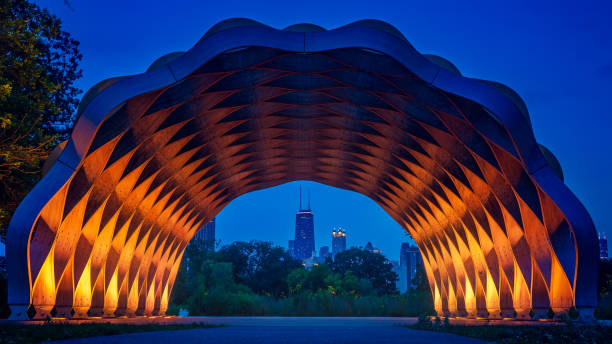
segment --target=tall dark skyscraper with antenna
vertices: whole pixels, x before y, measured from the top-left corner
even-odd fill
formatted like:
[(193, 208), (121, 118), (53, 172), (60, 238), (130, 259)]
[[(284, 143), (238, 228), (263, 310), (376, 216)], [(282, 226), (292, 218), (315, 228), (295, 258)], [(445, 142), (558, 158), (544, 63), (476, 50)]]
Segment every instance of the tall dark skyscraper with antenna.
[(302, 209), (302, 202), (301, 185), (300, 187), (299, 198), (300, 196), (299, 205), (299, 210), (296, 214), (296, 221), (293, 251), (293, 255), (295, 258), (304, 260), (312, 257), (315, 249), (314, 228), (314, 218), (310, 203), (310, 195), (308, 198), (308, 205), (307, 209)]

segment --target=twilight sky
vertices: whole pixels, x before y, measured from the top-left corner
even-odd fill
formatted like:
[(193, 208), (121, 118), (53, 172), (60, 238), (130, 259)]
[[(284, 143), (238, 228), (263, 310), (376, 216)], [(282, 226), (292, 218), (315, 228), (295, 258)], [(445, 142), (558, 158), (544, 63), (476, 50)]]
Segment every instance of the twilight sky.
[[(555, 153), (563, 168), (566, 182), (590, 212), (598, 230), (612, 237), (610, 210), (612, 158), (612, 114), (610, 107), (612, 76), (612, 6), (609, 1), (513, 1), (503, 5), (496, 1), (325, 1), (195, 1), (139, 1), (111, 0), (101, 1), (69, 0), (70, 7), (62, 0), (35, 1), (58, 16), (64, 23), (64, 28), (81, 42), (83, 78), (76, 84), (85, 91), (98, 82), (109, 77), (142, 73), (157, 58), (172, 51), (185, 51), (192, 47), (211, 26), (222, 20), (233, 17), (247, 17), (280, 29), (296, 23), (309, 22), (330, 29), (365, 18), (384, 20), (398, 28), (418, 51), (442, 56), (454, 63), (465, 76), (502, 82), (517, 91), (527, 104), (537, 140)], [(310, 190), (315, 218), (316, 246), (331, 245), (330, 233), (332, 226), (342, 226), (348, 229), (348, 246), (364, 245), (369, 239), (391, 259), (398, 259), (400, 242), (407, 240), (401, 228), (375, 203), (362, 195), (310, 182), (301, 182), (305, 194)], [(270, 240), (285, 247), (292, 236), (298, 201), (299, 181), (274, 188), (251, 193), (238, 198), (224, 209), (217, 219), (217, 235), (225, 244), (237, 240)]]

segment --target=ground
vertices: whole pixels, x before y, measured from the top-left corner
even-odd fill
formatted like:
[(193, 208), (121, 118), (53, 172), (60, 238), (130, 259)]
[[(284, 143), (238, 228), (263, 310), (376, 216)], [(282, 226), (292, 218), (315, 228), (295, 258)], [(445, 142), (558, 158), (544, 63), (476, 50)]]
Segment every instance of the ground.
[(407, 344), (418, 343), (448, 343), (459, 344), (486, 343), (482, 341), (451, 334), (410, 329), (401, 326), (415, 323), (415, 318), (388, 318), (304, 317), (203, 317), (198, 319), (206, 323), (228, 325), (224, 327), (203, 329), (168, 331), (136, 333), (110, 336), (76, 339), (56, 342), (65, 344), (70, 343), (104, 344), (121, 343), (144, 343), (148, 344), (169, 343), (187, 344), (196, 343), (217, 343), (221, 344), (246, 343), (252, 344), (263, 343), (296, 343), (300, 344), (323, 343), (337, 344), (348, 343), (354, 344), (365, 343), (369, 344), (380, 343), (390, 344), (397, 343)]

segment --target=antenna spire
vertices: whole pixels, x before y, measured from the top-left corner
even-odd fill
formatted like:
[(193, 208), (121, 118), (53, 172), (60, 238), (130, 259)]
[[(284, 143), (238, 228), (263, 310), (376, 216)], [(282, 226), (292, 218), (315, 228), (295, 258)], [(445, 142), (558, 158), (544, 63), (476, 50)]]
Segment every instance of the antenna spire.
[(301, 212), (302, 208), (302, 190), (301, 185), (300, 183), (299, 190), (299, 209)]

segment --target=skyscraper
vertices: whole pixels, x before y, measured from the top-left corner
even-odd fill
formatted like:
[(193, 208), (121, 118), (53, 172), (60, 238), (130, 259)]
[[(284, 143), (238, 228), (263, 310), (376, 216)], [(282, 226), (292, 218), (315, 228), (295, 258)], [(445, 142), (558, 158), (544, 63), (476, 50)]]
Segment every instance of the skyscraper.
[(201, 229), (194, 235), (193, 239), (197, 239), (197, 241), (191, 241), (193, 242), (197, 242), (201, 249), (205, 249), (211, 251), (215, 251), (215, 236), (216, 218), (214, 218), (209, 222)]
[(392, 271), (396, 273), (398, 276), (399, 277), (395, 284), (397, 289), (401, 292), (399, 293), (401, 293), (405, 292), (401, 290), (401, 271), (399, 261), (391, 261), (392, 267)]
[(334, 256), (338, 253), (343, 251), (346, 250), (346, 231), (341, 228), (336, 229), (334, 228), (332, 232), (332, 255)]
[(423, 264), (421, 255), (417, 247), (408, 243), (402, 243), (400, 253), (400, 267), (399, 271), (400, 283), (400, 288), (398, 288), (401, 293), (405, 292), (410, 289), (415, 287), (413, 281), (416, 276), (418, 264)]
[(608, 250), (607, 239), (605, 233), (599, 233), (599, 239), (600, 255), (600, 259), (605, 260), (609, 259), (608, 258)]
[(319, 252), (319, 257), (326, 258), (330, 254), (329, 250), (329, 246), (321, 246)]
[(310, 205), (310, 198), (308, 201), (308, 209), (302, 209), (301, 186), (300, 188), (300, 193), (299, 210), (296, 214), (296, 221), (294, 243), (294, 252), (293, 254), (296, 259), (304, 260), (312, 257), (315, 250), (314, 227), (314, 217)]

